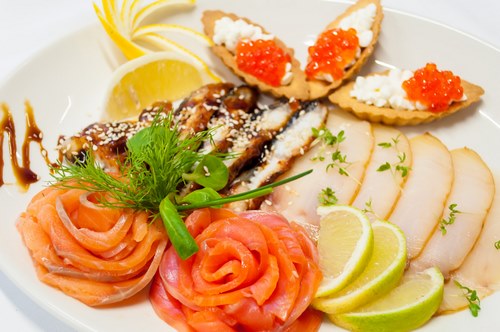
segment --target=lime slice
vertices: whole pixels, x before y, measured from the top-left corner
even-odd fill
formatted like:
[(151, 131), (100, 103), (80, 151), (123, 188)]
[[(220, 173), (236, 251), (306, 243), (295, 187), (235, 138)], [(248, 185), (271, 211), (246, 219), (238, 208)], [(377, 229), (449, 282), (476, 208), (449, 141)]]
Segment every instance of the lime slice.
[(382, 332), (407, 331), (415, 329), (427, 322), (433, 315), (439, 307), (443, 297), (443, 277), (439, 269), (434, 267), (419, 273), (405, 276), (400, 284), (386, 295), (370, 303), (359, 308), (352, 312), (336, 315), (329, 315), (329, 318), (336, 324), (347, 329), (355, 331), (375, 331)]
[(121, 66), (114, 72), (106, 95), (103, 120), (119, 120), (136, 115), (146, 107), (157, 101), (174, 101), (186, 97), (189, 93), (203, 85), (215, 82), (207, 68), (194, 59), (183, 54), (171, 52), (158, 52), (145, 55), (128, 62)]
[(388, 222), (377, 221), (372, 224), (374, 239), (374, 246), (372, 255), (368, 264), (362, 273), (351, 283), (333, 296), (317, 298), (312, 303), (315, 308), (324, 312), (331, 314), (337, 314), (350, 311), (372, 301), (382, 295), (389, 291), (397, 285), (403, 274), (406, 263), (406, 245), (405, 236), (398, 227)]
[(353, 207), (336, 205), (329, 208), (327, 215), (321, 219), (318, 243), (318, 247), (320, 260), (319, 262), (321, 270), (323, 274), (323, 278), (315, 297), (321, 297), (333, 294), (346, 286), (361, 274), (367, 265), (372, 254), (373, 246), (373, 234), (371, 224), (367, 217), (359, 210)]

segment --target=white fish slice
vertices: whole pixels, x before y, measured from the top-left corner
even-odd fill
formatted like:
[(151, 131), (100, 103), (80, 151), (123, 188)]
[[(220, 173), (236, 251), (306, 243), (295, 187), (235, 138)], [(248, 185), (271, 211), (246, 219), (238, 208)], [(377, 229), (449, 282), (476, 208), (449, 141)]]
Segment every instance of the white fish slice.
[[(334, 191), (339, 204), (350, 204), (358, 191), (364, 176), (366, 166), (370, 157), (373, 146), (373, 137), (370, 123), (359, 120), (344, 111), (336, 110), (329, 114), (326, 126), (333, 135), (338, 135), (340, 131), (344, 131), (345, 140), (337, 147), (349, 164), (344, 166), (351, 176), (341, 175), (336, 167), (327, 169), (327, 165), (332, 162), (331, 156), (336, 148), (326, 147), (319, 143), (306, 153), (295, 161), (291, 169), (282, 177), (288, 177), (313, 168), (312, 174), (281, 187), (276, 188), (268, 199), (272, 204), (269, 208), (282, 214), (289, 220), (304, 224), (318, 225), (320, 217), (317, 213), (318, 204), (318, 196), (322, 190), (328, 187)], [(322, 161), (317, 158), (322, 155), (325, 159)]]
[(447, 148), (437, 138), (427, 133), (410, 139), (413, 163), (403, 190), (394, 210), (388, 219), (402, 229), (407, 239), (408, 255), (411, 260), (418, 255), (431, 235), (440, 219), (453, 182), (453, 164), (451, 156)]
[[(420, 271), (435, 266), (439, 268), (446, 279), (449, 273), (460, 266), (472, 248), (478, 237), (494, 197), (495, 191), (494, 179), (488, 167), (476, 152), (467, 148), (462, 148), (451, 151), (454, 169), (454, 181), (441, 220), (453, 222), (447, 226), (440, 223), (420, 254), (411, 264), (411, 268)], [(453, 209), (460, 212), (452, 213), (450, 206), (455, 205)]]
[[(403, 173), (405, 167), (409, 174), (412, 162), (412, 155), (408, 138), (400, 131), (394, 128), (376, 124), (372, 124), (374, 139), (374, 146), (370, 161), (367, 167), (364, 179), (360, 189), (352, 205), (360, 209), (364, 209), (368, 210), (367, 215), (371, 218), (385, 220), (391, 212), (400, 194), (405, 181), (408, 176)], [(382, 170), (385, 165), (390, 165), (390, 169)], [(397, 166), (401, 166), (398, 171)]]
[[(477, 291), (478, 295), (481, 299), (495, 291), (500, 290), (500, 250), (496, 248), (495, 244), (500, 240), (500, 192), (497, 190), (494, 197), (493, 202), (485, 221), (484, 226), (475, 245), (462, 264), (457, 270), (451, 273), (451, 280), (446, 284), (443, 302), (438, 312), (447, 312), (459, 310), (467, 306), (468, 302), (463, 295), (463, 291), (455, 285), (454, 280), (458, 280), (461, 284)], [(496, 178), (498, 184), (500, 179)]]

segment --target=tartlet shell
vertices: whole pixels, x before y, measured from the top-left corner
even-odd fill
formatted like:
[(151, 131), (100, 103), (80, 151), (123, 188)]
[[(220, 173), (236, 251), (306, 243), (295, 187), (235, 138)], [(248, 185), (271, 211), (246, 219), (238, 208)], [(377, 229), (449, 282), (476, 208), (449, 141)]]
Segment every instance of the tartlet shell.
[[(328, 98), (331, 102), (352, 113), (361, 119), (388, 125), (404, 126), (409, 125), (415, 125), (432, 122), (455, 113), (478, 101), (485, 91), (479, 86), (463, 80), (461, 80), (465, 95), (467, 96), (467, 100), (459, 102), (453, 102), (445, 112), (416, 111), (399, 110), (386, 107), (378, 107), (373, 105), (369, 105), (349, 95), (355, 83), (354, 81), (347, 84), (332, 93)], [(387, 74), (388, 72), (378, 73), (381, 74)]]
[[(235, 74), (243, 79), (249, 85), (255, 86), (264, 92), (268, 92), (276, 97), (280, 97), (284, 96), (288, 98), (294, 98), (302, 100), (309, 100), (309, 88), (305, 78), (305, 74), (300, 68), (300, 62), (294, 58), (294, 53), (293, 49), (287, 47), (282, 41), (275, 37), (274, 40), (278, 46), (284, 50), (290, 55), (292, 67), (293, 78), (290, 84), (284, 86), (274, 87), (262, 82), (253, 76), (239, 70), (236, 61), (236, 57), (222, 45), (213, 45), (212, 50)], [(232, 13), (227, 13), (217, 10), (213, 11), (204, 11), (202, 18), (202, 22), (204, 26), (204, 31), (207, 36), (213, 40), (215, 22), (223, 17), (228, 17), (234, 20), (242, 19), (248, 23), (260, 27), (264, 33), (270, 33), (261, 26), (245, 18)]]
[(373, 52), (379, 36), (381, 28), (381, 24), (383, 17), (383, 11), (380, 0), (360, 0), (351, 6), (343, 13), (330, 23), (326, 27), (323, 31), (330, 30), (328, 29), (336, 28), (342, 19), (348, 16), (352, 13), (371, 4), (376, 4), (377, 10), (372, 27), (373, 37), (371, 42), (367, 47), (363, 49), (359, 57), (356, 61), (344, 74), (343, 78), (330, 83), (323, 80), (307, 80), (309, 87), (311, 99), (317, 99), (325, 96), (332, 90), (341, 85), (344, 80), (348, 79), (358, 72)]

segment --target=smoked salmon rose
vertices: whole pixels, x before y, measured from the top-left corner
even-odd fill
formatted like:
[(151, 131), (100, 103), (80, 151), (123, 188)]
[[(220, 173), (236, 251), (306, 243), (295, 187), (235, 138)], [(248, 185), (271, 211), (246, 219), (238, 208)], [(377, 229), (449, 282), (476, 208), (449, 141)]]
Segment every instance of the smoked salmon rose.
[(148, 213), (122, 209), (113, 209), (101, 207), (97, 204), (95, 195), (81, 190), (72, 189), (66, 190), (49, 187), (37, 194), (28, 205), (27, 210), (17, 219), (17, 227), (32, 257), (39, 279), (90, 306), (104, 305), (121, 301), (132, 296), (147, 286), (156, 272), (167, 244), (167, 238), (160, 221), (150, 222)]
[(171, 246), (165, 253), (150, 291), (150, 299), (157, 314), (170, 325), (180, 331), (267, 331), (274, 330), (297, 331), (313, 331), (319, 329), (322, 315), (308, 308), (321, 280), (321, 275), (318, 265), (318, 255), (316, 247), (299, 226), (291, 224), (279, 215), (262, 211), (249, 211), (238, 214), (226, 209), (206, 209), (195, 210), (186, 220), (186, 226), (195, 239), (200, 249), (198, 253), (186, 260), (182, 260)]

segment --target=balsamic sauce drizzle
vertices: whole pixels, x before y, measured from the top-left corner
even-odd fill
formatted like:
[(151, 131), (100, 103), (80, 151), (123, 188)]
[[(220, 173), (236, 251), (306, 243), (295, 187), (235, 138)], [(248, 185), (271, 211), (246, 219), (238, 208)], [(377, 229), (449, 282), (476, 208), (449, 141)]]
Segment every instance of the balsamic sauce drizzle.
[(33, 141), (40, 147), (40, 153), (48, 166), (52, 166), (48, 157), (47, 151), (42, 145), (43, 134), (35, 120), (33, 109), (29, 102), (25, 101), (25, 116), (26, 130), (21, 149), (21, 166), (19, 163), (17, 156), (16, 130), (14, 120), (11, 112), (6, 104), (2, 103), (1, 108), (3, 115), (0, 125), (0, 187), (5, 184), (4, 177), (4, 168), (5, 164), (4, 157), (4, 145), (5, 133), (7, 136), (7, 142), (9, 149), (9, 153), (12, 169), (16, 182), (24, 191), (28, 189), (31, 184), (38, 181), (39, 177), (30, 167), (30, 145)]

